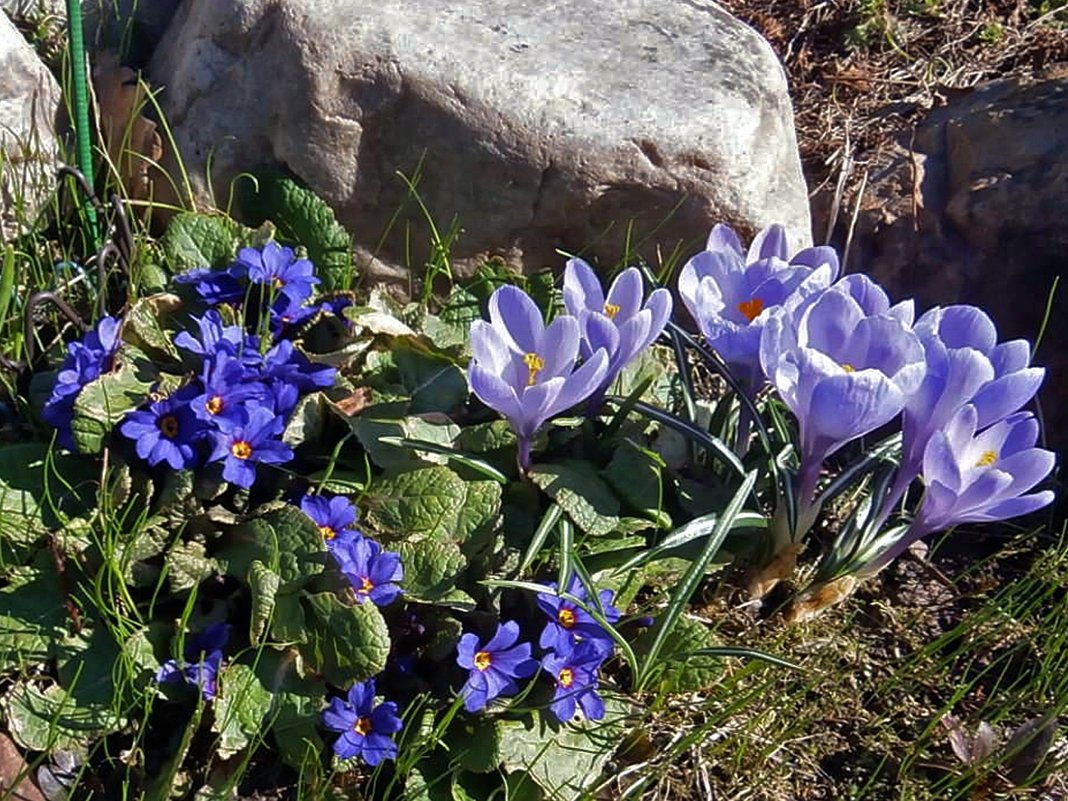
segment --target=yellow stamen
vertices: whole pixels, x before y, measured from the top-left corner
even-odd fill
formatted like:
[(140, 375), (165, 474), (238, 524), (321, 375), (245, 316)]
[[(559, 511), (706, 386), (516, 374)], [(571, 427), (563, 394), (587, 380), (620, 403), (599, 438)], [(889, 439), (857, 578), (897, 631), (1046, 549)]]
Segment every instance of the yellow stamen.
[(537, 375), (540, 371), (544, 369), (544, 359), (536, 353), (531, 352), (526, 354), (523, 358), (525, 364), (528, 368), (529, 372), (527, 385), (531, 386), (536, 383)]
[(367, 594), (374, 588), (374, 584), (366, 577), (361, 577), (361, 587), (359, 588), (358, 593), (363, 594)]
[(272, 282), (274, 289), (281, 289), (284, 285), (284, 281), (279, 277), (275, 277)]
[(336, 537), (336, 533), (334, 529), (327, 525), (319, 525), (319, 530), (326, 541), (332, 540)]
[(558, 678), (559, 685), (565, 688), (569, 688), (574, 682), (574, 675), (572, 669), (567, 667), (561, 668)]
[(167, 415), (159, 419), (158, 426), (162, 434), (168, 438), (174, 438), (179, 432), (179, 425), (177, 419), (174, 415)]
[(976, 463), (976, 467), (979, 468), (989, 467), (997, 462), (998, 456), (997, 452), (993, 450), (985, 450)]
[(751, 299), (740, 302), (737, 307), (740, 312), (746, 317), (747, 321), (751, 322), (760, 315), (764, 308), (763, 300), (756, 298), (751, 298)]
[(230, 449), (233, 456), (242, 460), (246, 460), (250, 458), (253, 450), (251, 444), (243, 440), (239, 440), (232, 443)]
[(848, 363), (842, 363), (842, 369), (847, 373), (851, 373), (855, 372), (855, 367)]
[(474, 656), (474, 666), (480, 671), (485, 671), (491, 666), (492, 660), (490, 653), (485, 651), (479, 651)]
[(365, 736), (372, 732), (372, 723), (370, 717), (361, 717), (356, 720), (353, 728), (356, 733)]
[(566, 629), (572, 628), (576, 622), (576, 616), (573, 610), (566, 608), (560, 608), (557, 614), (558, 622)]
[(619, 312), (621, 307), (616, 304), (606, 303), (604, 307), (604, 313), (609, 319), (613, 319)]
[(215, 395), (206, 402), (205, 408), (210, 414), (215, 415), (220, 413), (224, 406), (224, 399), (219, 395)]

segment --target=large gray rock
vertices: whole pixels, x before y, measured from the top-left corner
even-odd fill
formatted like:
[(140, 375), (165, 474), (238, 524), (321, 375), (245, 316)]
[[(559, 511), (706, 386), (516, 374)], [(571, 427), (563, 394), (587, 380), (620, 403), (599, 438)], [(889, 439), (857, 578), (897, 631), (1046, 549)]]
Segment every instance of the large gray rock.
[(230, 182), (245, 169), (264, 163), (284, 165), (326, 198), (361, 245), (375, 249), (399, 207), (405, 207), (378, 252), (387, 260), (403, 264), (408, 244), (416, 248), (411, 262), (421, 265), (430, 236), (398, 173), (421, 175), (417, 191), (443, 234), (455, 217), (464, 229), (453, 247), (454, 267), (464, 269), (495, 255), (527, 270), (561, 263), (554, 249), (581, 250), (614, 263), (624, 255), (626, 241), (655, 262), (655, 243), (667, 254), (679, 240), (694, 249), (718, 220), (749, 231), (775, 221), (786, 223), (796, 246), (809, 243), (809, 216), (784, 75), (769, 46), (756, 33), (707, 0), (593, 0), (531, 3), (521, 0), (185, 0), (149, 66), (152, 80), (164, 87), (160, 99), (198, 194), (206, 194), (205, 165), (211, 156), (216, 201), (225, 204)]
[(6, 240), (18, 234), (24, 226), (32, 221), (54, 186), (58, 141), (55, 133), (57, 116), (60, 106), (60, 91), (57, 82), (4, 13), (0, 13), (0, 240)]

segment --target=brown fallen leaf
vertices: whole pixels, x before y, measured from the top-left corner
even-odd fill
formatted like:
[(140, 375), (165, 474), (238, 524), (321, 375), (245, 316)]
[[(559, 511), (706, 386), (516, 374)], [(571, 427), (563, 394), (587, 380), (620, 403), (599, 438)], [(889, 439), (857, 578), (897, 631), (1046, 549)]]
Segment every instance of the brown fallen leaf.
[(12, 740), (4, 733), (0, 731), (0, 797), (14, 801), (46, 801), (45, 797), (29, 778), (30, 771), (27, 763)]
[(117, 54), (106, 50), (96, 57), (93, 72), (93, 83), (98, 107), (101, 130), (111, 159), (130, 198), (141, 200), (148, 199), (152, 193), (153, 162), (158, 163), (163, 154), (162, 140), (156, 124), (141, 114), (146, 100), (145, 85), (132, 69), (120, 65)]
[(784, 616), (787, 623), (798, 623), (813, 619), (826, 609), (846, 599), (852, 592), (858, 583), (856, 578), (851, 575), (845, 575), (831, 581), (822, 583), (805, 591), (792, 601), (786, 611)]
[(335, 406), (346, 416), (352, 417), (357, 415), (370, 405), (371, 395), (371, 390), (365, 387), (361, 387), (354, 390), (350, 395), (335, 402)]
[(792, 575), (797, 564), (797, 558), (803, 547), (801, 543), (794, 543), (781, 550), (768, 564), (752, 573), (746, 583), (748, 594), (751, 599), (757, 599), (764, 598), (782, 580), (788, 578)]

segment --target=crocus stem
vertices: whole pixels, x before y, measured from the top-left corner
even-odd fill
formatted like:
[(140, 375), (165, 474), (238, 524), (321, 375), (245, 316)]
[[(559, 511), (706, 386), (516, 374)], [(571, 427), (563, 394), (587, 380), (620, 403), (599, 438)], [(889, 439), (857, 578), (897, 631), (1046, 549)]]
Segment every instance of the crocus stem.
[(749, 406), (743, 402), (740, 406), (734, 446), (734, 452), (739, 458), (743, 458), (748, 451), (752, 433), (753, 420), (749, 412)]
[(527, 472), (530, 462), (530, 452), (531, 442), (529, 438), (519, 436), (517, 439), (517, 462), (520, 472), (524, 474)]

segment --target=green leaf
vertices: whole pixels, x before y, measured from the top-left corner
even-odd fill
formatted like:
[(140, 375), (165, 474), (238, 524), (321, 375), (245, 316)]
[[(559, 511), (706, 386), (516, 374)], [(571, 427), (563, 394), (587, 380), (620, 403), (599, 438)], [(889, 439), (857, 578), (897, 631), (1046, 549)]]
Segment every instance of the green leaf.
[(423, 602), (450, 602), (461, 607), (473, 606), (471, 599), (464, 594), (455, 595), (456, 585), (466, 565), (466, 561), (458, 545), (448, 540), (401, 541), (396, 547), (404, 567), (404, 578), (402, 582), (406, 597)]
[(452, 539), (459, 521), (460, 503), (466, 496), (466, 484), (455, 472), (443, 466), (433, 466), (414, 470), (379, 480), (373, 486), (373, 502), (368, 517), (375, 527), (385, 532), (411, 539)]
[(271, 639), (279, 643), (298, 643), (306, 641), (306, 620), (300, 594), (277, 594), (274, 599), (275, 603), (270, 628)]
[(327, 400), (324, 394), (319, 391), (308, 395), (300, 400), (291, 415), (282, 436), (283, 442), (293, 447), (322, 440), (328, 411)]
[(242, 663), (233, 663), (224, 667), (220, 674), (217, 693), (214, 703), (214, 717), (212, 731), (219, 735), (216, 745), (216, 752), (221, 759), (227, 759), (245, 748), (262, 734), (264, 718), (271, 709), (272, 699), (271, 690), (263, 684), (249, 665)]
[(66, 598), (50, 553), (41, 550), (33, 565), (14, 568), (7, 575), (7, 585), (0, 589), (0, 663), (10, 668), (41, 662), (53, 656), (56, 643), (65, 634), (66, 614), (64, 603)]
[(234, 532), (234, 541), (219, 554), (226, 562), (226, 572), (244, 581), (253, 562), (258, 560), (278, 574), (282, 583), (281, 592), (292, 592), (304, 585), (309, 578), (322, 572), (327, 562), (327, 553), (322, 535), (315, 523), (297, 507), (289, 504), (280, 504), (266, 509), (257, 516), (242, 523)]
[(505, 420), (497, 420), (490, 423), (486, 423), (465, 427), (460, 433), (456, 441), (457, 446), (464, 451), (475, 453), (486, 453), (515, 447), (516, 437), (510, 425)]
[(491, 716), (485, 715), (475, 716), (459, 715), (454, 718), (445, 735), (448, 742), (450, 755), (456, 760), (463, 769), (478, 773), (487, 773), (496, 769), (502, 761), (501, 742), (503, 727), (500, 721)]
[(631, 442), (627, 441), (616, 449), (608, 466), (601, 474), (622, 499), (633, 509), (656, 519), (662, 515), (663, 500), (661, 467), (658, 458)]
[(124, 315), (122, 333), (124, 341), (138, 348), (157, 361), (181, 362), (181, 357), (172, 340), (171, 335), (164, 327), (163, 322), (173, 316), (180, 310), (182, 304), (179, 296), (169, 293), (160, 293), (141, 298), (134, 303)]
[[(663, 692), (674, 693), (700, 692), (714, 686), (721, 678), (724, 672), (722, 660), (707, 656), (691, 656), (692, 652), (712, 647), (716, 644), (712, 633), (704, 623), (688, 616), (681, 616), (676, 622), (670, 636), (660, 651), (658, 657), (661, 667), (658, 677), (658, 685)], [(637, 656), (644, 660), (648, 657), (651, 648), (663, 626), (663, 619), (657, 619), (653, 626), (642, 633), (635, 641), (633, 646)]]
[(207, 215), (191, 212), (182, 212), (172, 218), (161, 240), (163, 251), (172, 272), (179, 273), (199, 268), (216, 268), (228, 266), (235, 256), (238, 226), (228, 218), (218, 215)]
[(132, 348), (124, 348), (120, 357), (121, 364), (117, 370), (103, 375), (85, 386), (76, 398), (71, 428), (78, 450), (85, 454), (96, 454), (101, 452), (106, 437), (124, 415), (144, 402), (151, 387), (158, 375), (155, 367), (145, 356)]
[(613, 531), (618, 524), (619, 502), (613, 493), (589, 463), (576, 461), (567, 461), (553, 464), (537, 464), (529, 472), (530, 479), (561, 507), (565, 510), (579, 528), (592, 536), (602, 536)]
[(172, 592), (179, 593), (188, 591), (206, 579), (221, 572), (218, 562), (214, 559), (206, 556), (204, 544), (194, 541), (186, 542), (180, 541), (174, 544), (167, 553), (165, 562), (168, 573), (168, 579)]
[(333, 210), (311, 190), (279, 170), (263, 167), (253, 172), (256, 182), (244, 181), (239, 187), (239, 203), (245, 215), (257, 225), (266, 220), (272, 221), (277, 228), (279, 238), (305, 247), (318, 275), (323, 281), (323, 291), (329, 291), (348, 288), (354, 273), (350, 236), (336, 220)]
[(449, 413), (466, 402), (470, 394), (466, 376), (453, 361), (441, 355), (402, 345), (393, 350), (394, 358), (400, 373), (401, 382), (411, 398), (409, 410), (411, 414), (421, 414), (431, 412)]
[(503, 766), (509, 771), (526, 771), (551, 797), (576, 798), (599, 780), (603, 769), (618, 744), (631, 713), (628, 704), (611, 695), (605, 697), (606, 715), (603, 721), (584, 721), (558, 725), (548, 714), (526, 717), (521, 721), (501, 721), (500, 748)]
[(248, 573), (247, 580), (252, 599), (252, 606), (250, 624), (250, 641), (255, 645), (261, 644), (263, 636), (272, 617), (276, 603), (276, 595), (281, 583), (281, 578), (260, 561), (256, 560), (251, 563)]
[(123, 722), (110, 705), (80, 705), (68, 692), (58, 685), (51, 685), (44, 689), (37, 686), (19, 682), (0, 699), (0, 705), (12, 737), (22, 746), (30, 750), (48, 752), (59, 750), (83, 751), (88, 743), (121, 727)]
[(272, 712), (274, 741), (283, 759), (298, 769), (309, 764), (309, 759), (317, 759), (324, 749), (324, 744), (319, 734), (319, 729), (325, 689), (322, 683), (301, 677), (298, 672), (299, 654), (294, 648), (283, 651), (268, 649), (263, 651), (256, 665), (256, 672), (263, 684), (272, 691), (274, 702)]
[(345, 687), (353, 681), (362, 681), (380, 672), (385, 668), (390, 646), (389, 633), (382, 615), (373, 603), (367, 602), (350, 606), (343, 603), (332, 593), (320, 593), (303, 597), (308, 619), (308, 643), (299, 647), (308, 663), (324, 675), (329, 682)]

